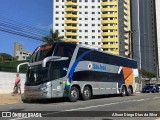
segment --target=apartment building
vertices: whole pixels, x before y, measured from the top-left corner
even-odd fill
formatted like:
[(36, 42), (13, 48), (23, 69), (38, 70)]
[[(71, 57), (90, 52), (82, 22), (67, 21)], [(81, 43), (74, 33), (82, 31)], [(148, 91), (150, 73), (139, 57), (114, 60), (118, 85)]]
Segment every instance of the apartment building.
[[(158, 61), (159, 48), (158, 45), (160, 45), (159, 39), (158, 41), (157, 38), (157, 34), (160, 29), (160, 26), (158, 26), (160, 18), (159, 16), (159, 12), (160, 10), (158, 6), (160, 3), (158, 0), (157, 1), (153, 0), (132, 0), (132, 32), (133, 50), (133, 58), (137, 60), (138, 62), (138, 66), (140, 69), (144, 69), (148, 71), (153, 73), (157, 73), (159, 71), (158, 68), (159, 68)], [(156, 15), (157, 12), (157, 17)], [(157, 25), (156, 23), (157, 20)]]
[(130, 31), (130, 25), (131, 27), (130, 20), (130, 0), (54, 0), (53, 27), (54, 30), (58, 30), (59, 31), (61, 35), (63, 35), (66, 42), (76, 42), (79, 44), (86, 45), (101, 49), (104, 51), (115, 54), (120, 55), (127, 56), (129, 55)]
[(32, 52), (31, 52), (24, 51), (24, 49), (23, 44), (15, 42), (14, 45), (14, 57), (18, 59), (16, 60), (20, 60), (18, 61), (23, 60), (29, 60), (32, 54)]

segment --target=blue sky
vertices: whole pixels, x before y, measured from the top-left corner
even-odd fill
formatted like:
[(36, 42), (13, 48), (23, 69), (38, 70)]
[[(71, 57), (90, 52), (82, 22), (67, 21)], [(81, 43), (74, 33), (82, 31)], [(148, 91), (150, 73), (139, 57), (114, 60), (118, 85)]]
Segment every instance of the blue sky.
[[(4, 19), (4, 20), (8, 19), (12, 22), (12, 21), (16, 21), (16, 23), (20, 23), (30, 26), (36, 29), (37, 30), (43, 31), (43, 35), (47, 35), (52, 27), (53, 17), (53, 0), (0, 0), (0, 19)], [(0, 30), (0, 53), (7, 53), (13, 55), (14, 47), (14, 42), (18, 42), (23, 44), (26, 51), (33, 51), (37, 46), (42, 44), (42, 42), (28, 38), (23, 37), (7, 33)], [(15, 22), (12, 23), (14, 24), (15, 24)], [(1, 23), (0, 25), (1, 27)]]

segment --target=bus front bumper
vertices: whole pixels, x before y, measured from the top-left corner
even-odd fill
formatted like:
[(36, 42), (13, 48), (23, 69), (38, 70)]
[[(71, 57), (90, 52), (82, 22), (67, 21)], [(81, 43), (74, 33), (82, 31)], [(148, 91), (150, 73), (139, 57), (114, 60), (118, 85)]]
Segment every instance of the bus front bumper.
[(24, 98), (22, 99), (27, 100), (41, 99), (44, 99), (51, 98), (51, 94), (47, 91), (25, 91), (24, 94)]

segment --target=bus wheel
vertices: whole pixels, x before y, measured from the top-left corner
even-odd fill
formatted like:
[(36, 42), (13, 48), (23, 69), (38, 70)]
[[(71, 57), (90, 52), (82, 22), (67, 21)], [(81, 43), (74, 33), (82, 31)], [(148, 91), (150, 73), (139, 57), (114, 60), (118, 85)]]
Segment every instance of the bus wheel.
[(69, 94), (69, 100), (72, 102), (76, 102), (79, 98), (79, 90), (75, 87), (71, 87)]
[(83, 100), (89, 100), (91, 97), (91, 91), (89, 87), (87, 86), (85, 86), (83, 91), (82, 96)]
[(133, 91), (131, 86), (128, 87), (127, 95), (129, 96), (133, 94)]
[(127, 95), (126, 87), (124, 86), (122, 86), (121, 94), (123, 97)]

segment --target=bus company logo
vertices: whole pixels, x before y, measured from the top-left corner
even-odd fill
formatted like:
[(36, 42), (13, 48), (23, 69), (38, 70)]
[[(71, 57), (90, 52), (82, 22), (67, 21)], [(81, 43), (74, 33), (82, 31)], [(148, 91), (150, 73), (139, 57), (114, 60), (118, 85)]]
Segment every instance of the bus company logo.
[(107, 70), (106, 66), (97, 64), (93, 64), (93, 69), (98, 70)]
[(92, 69), (93, 67), (92, 63), (89, 63), (88, 65), (88, 69)]

